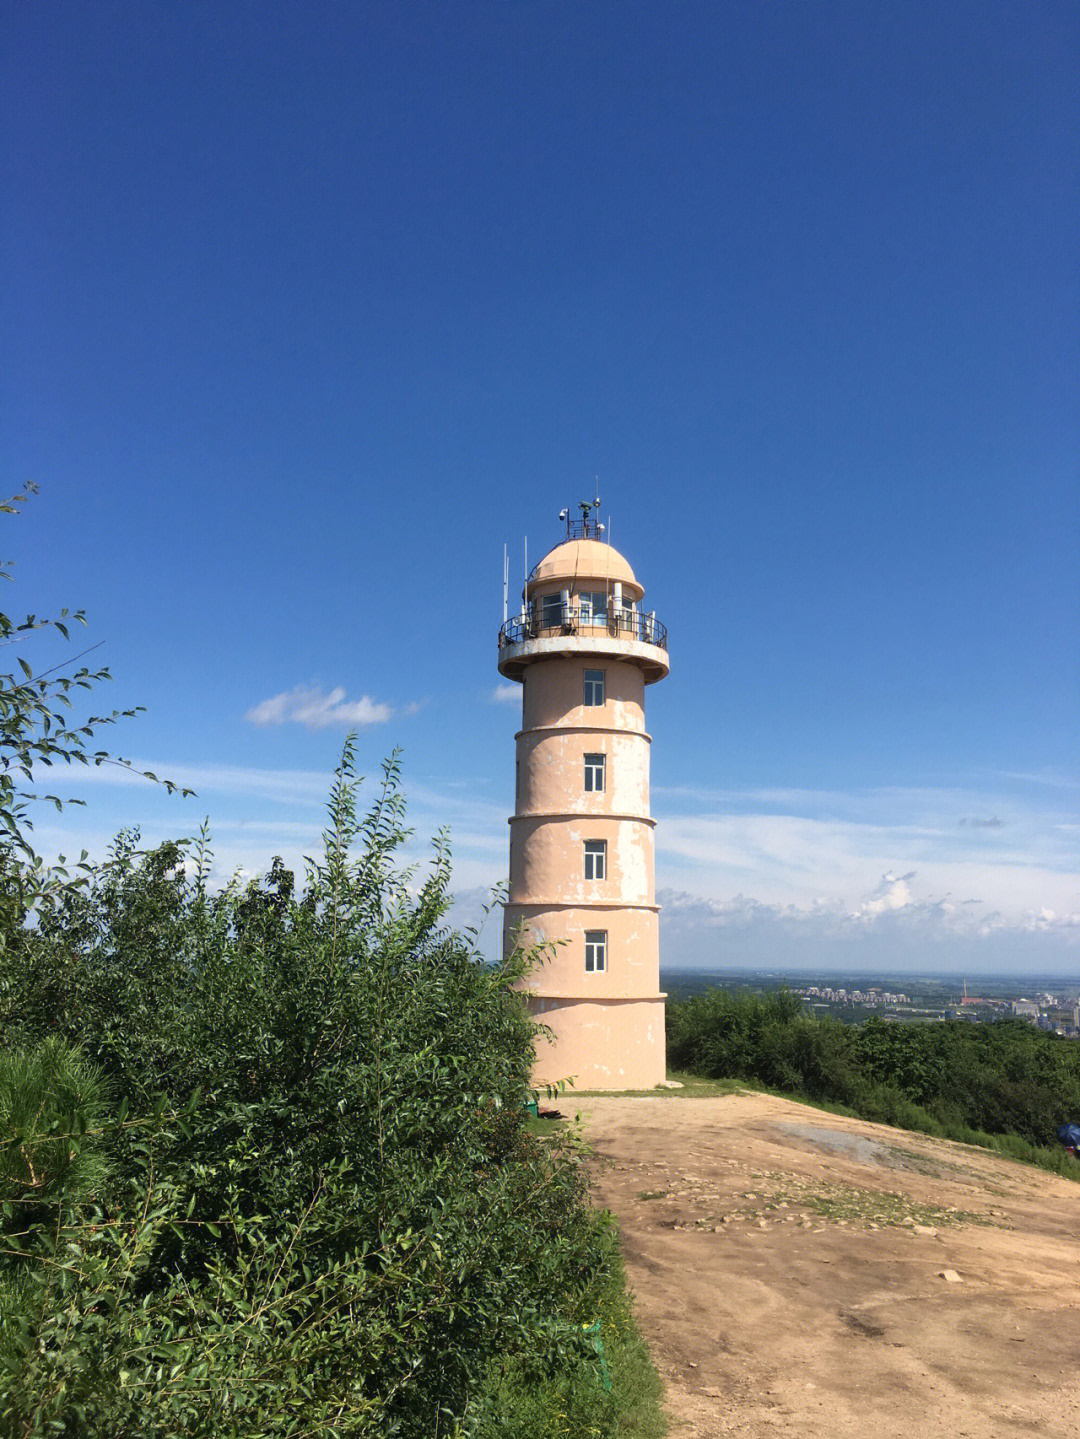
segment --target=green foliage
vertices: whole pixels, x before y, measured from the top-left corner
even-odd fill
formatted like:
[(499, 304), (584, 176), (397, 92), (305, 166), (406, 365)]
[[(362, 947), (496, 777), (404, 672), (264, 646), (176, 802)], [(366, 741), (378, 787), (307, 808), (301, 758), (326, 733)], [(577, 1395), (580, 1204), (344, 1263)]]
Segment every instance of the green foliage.
[[(121, 835), (108, 864), (55, 896), (0, 952), (0, 1030), (8, 1047), (0, 1073), (0, 1160), (7, 1241), (0, 1257), (0, 1436), (215, 1436), (412, 1436), (659, 1433), (656, 1381), (632, 1325), (611, 1225), (589, 1206), (584, 1170), (572, 1147), (529, 1132), (524, 1119), (534, 1029), (515, 988), (531, 961), (522, 953), (493, 968), (444, 923), (450, 862), (441, 840), (424, 877), (399, 868), (396, 855), (406, 835), (396, 758), (387, 763), (375, 804), (359, 817), (351, 741), (335, 781), (323, 847), (300, 886), (277, 859), (265, 879), (211, 894), (205, 842), (139, 853), (137, 834)], [(610, 1389), (591, 1333), (602, 1335)], [(631, 1407), (640, 1405), (643, 1428), (626, 1428)]]
[[(136, 708), (75, 718), (74, 700), (111, 677), (108, 668), (73, 667), (89, 650), (76, 654), (69, 664), (52, 665), (37, 673), (23, 653), (17, 655), (18, 670), (0, 674), (0, 945), (35, 908), (59, 894), (73, 880), (62, 864), (47, 868), (31, 846), (31, 805), (40, 800), (62, 810), (64, 803), (80, 803), (29, 789), (41, 771), (59, 764), (114, 765), (131, 769), (129, 762), (90, 747), (98, 729), (139, 713)], [(55, 618), (41, 618), (31, 613), (20, 622), (0, 611), (0, 645), (22, 644), (33, 632), (51, 629), (68, 641), (70, 625), (86, 623), (84, 612), (62, 609)], [(0, 502), (0, 514), (14, 515), (37, 488), (29, 483), (22, 493)], [(89, 874), (84, 853), (75, 869), (76, 884)], [(173, 791), (178, 787), (146, 771), (143, 775)], [(0, 579), (12, 579), (10, 566), (0, 561)]]
[(961, 1140), (984, 1143), (1066, 1173), (1070, 1170), (1055, 1142), (1058, 1125), (1080, 1114), (1080, 1046), (1015, 1019), (980, 1025), (955, 1021), (932, 1025), (903, 1025), (872, 1018), (857, 1026), (806, 1013), (798, 996), (783, 990), (767, 994), (714, 989), (668, 1006), (669, 1062), (702, 1076), (745, 1078), (812, 1099), (843, 1105), (862, 1117)]
[(24, 1226), (33, 1212), (48, 1213), (59, 1202), (73, 1203), (92, 1192), (101, 1174), (100, 1147), (95, 1141), (97, 1129), (107, 1116), (107, 1102), (100, 1074), (58, 1039), (51, 1036), (30, 1052), (0, 1051), (0, 1133), (5, 1137), (0, 1153), (0, 1200), (18, 1227)]
[[(635, 1325), (620, 1262), (612, 1246), (606, 1283), (597, 1307), (598, 1322), (581, 1329), (581, 1351), (585, 1362), (579, 1366), (538, 1373), (519, 1357), (508, 1357), (489, 1368), (475, 1423), (468, 1431), (472, 1439), (577, 1439), (596, 1434), (618, 1435), (618, 1439), (660, 1439), (667, 1429), (660, 1408), (662, 1386)], [(612, 1380), (609, 1390), (598, 1383), (594, 1359), (600, 1352)]]

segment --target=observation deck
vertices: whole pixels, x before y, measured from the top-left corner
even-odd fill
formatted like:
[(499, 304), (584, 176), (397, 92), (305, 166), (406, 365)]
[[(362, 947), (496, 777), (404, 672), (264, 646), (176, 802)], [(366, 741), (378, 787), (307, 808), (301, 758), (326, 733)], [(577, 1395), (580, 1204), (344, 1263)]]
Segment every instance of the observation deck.
[(576, 655), (610, 656), (641, 667), (646, 685), (666, 677), (669, 671), (667, 628), (651, 613), (645, 613), (635, 607), (610, 605), (605, 611), (597, 612), (572, 595), (569, 603), (555, 601), (555, 597), (550, 596), (531, 602), (523, 613), (507, 620), (498, 631), (498, 669), (504, 677), (520, 681), (528, 664), (535, 659)]

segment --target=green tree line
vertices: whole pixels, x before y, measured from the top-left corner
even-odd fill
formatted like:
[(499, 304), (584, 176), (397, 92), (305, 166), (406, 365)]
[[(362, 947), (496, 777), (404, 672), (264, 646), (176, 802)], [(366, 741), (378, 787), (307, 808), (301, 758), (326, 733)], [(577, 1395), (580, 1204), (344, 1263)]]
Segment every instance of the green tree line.
[(1071, 1175), (1080, 1169), (1057, 1144), (1056, 1131), (1062, 1123), (1080, 1119), (1080, 1045), (1013, 1018), (982, 1025), (955, 1020), (932, 1024), (897, 1024), (875, 1017), (855, 1026), (807, 1013), (799, 996), (785, 989), (767, 993), (714, 989), (668, 1006), (668, 1062), (699, 1076), (743, 1078), (811, 1100), (842, 1105), (865, 1118), (968, 1142), (977, 1142)]

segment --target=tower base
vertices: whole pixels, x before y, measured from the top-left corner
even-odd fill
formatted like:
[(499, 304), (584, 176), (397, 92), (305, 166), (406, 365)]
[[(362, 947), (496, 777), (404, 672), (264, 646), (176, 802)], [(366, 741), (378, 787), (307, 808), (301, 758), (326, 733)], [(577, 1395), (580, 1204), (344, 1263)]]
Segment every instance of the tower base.
[(528, 1003), (533, 1018), (550, 1030), (550, 1036), (537, 1036), (533, 1083), (538, 1088), (571, 1079), (576, 1090), (628, 1090), (653, 1088), (666, 1079), (665, 995), (647, 999), (580, 999), (532, 994)]

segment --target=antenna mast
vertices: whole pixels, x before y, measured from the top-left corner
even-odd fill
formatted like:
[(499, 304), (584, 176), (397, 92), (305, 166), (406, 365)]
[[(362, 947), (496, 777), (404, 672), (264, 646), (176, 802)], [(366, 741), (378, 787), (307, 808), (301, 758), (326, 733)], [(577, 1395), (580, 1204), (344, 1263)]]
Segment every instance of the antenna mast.
[(508, 582), (509, 566), (508, 547), (504, 542), (503, 586), (503, 621), (504, 627), (508, 619)]

